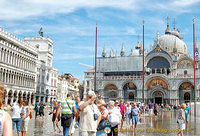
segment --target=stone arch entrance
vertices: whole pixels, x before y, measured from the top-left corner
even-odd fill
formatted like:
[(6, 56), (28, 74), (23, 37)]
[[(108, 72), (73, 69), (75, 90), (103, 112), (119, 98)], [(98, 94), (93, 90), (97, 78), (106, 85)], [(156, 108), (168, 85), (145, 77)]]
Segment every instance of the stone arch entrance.
[(152, 95), (153, 99), (153, 103), (155, 103), (159, 104), (163, 103), (164, 95), (162, 91), (155, 91), (155, 93), (154, 91)]
[(106, 86), (104, 88), (104, 92), (105, 100), (106, 102), (110, 100), (116, 100), (118, 97), (118, 89), (116, 85), (112, 83), (108, 83), (110, 84), (106, 84)]
[(193, 89), (194, 91), (194, 87), (192, 83), (188, 82), (183, 82), (179, 87), (179, 102), (180, 104), (186, 102), (190, 102), (194, 97), (194, 93)]
[(133, 101), (134, 100), (134, 96), (136, 96), (136, 92), (137, 88), (135, 84), (132, 82), (128, 82), (124, 84), (123, 89), (123, 93), (124, 101), (129, 100)]
[(155, 77), (151, 79), (147, 82), (147, 98), (148, 96), (147, 102), (159, 103), (159, 104), (162, 103), (168, 103), (170, 102), (169, 98), (167, 94), (168, 94), (168, 84), (166, 80), (160, 77)]

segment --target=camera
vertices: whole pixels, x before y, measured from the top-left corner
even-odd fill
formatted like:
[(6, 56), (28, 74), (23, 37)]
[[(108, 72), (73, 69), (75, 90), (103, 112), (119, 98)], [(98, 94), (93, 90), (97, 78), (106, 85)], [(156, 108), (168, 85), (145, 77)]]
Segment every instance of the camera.
[(98, 115), (96, 114), (94, 114), (94, 120), (96, 121), (98, 119)]

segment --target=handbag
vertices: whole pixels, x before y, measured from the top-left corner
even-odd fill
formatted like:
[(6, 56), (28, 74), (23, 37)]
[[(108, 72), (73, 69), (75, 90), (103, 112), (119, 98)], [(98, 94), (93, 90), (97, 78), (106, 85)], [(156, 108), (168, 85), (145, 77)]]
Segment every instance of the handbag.
[(104, 130), (104, 128), (109, 127), (111, 128), (111, 123), (108, 119), (105, 119), (101, 120), (98, 126), (97, 130)]
[(30, 111), (29, 118), (32, 119), (32, 113)]
[[(61, 119), (61, 126), (65, 127), (69, 127), (71, 125), (71, 121), (73, 116), (73, 114), (62, 114)], [(72, 110), (68, 103), (67, 104), (68, 106), (71, 111), (72, 111)]]

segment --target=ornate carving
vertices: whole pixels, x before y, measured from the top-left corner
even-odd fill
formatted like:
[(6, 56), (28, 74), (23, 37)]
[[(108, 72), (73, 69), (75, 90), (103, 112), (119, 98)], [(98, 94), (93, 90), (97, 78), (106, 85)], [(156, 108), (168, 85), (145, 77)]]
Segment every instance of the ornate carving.
[(177, 68), (180, 69), (188, 69), (193, 68), (193, 62), (191, 60), (185, 59), (183, 60), (181, 60), (178, 64)]

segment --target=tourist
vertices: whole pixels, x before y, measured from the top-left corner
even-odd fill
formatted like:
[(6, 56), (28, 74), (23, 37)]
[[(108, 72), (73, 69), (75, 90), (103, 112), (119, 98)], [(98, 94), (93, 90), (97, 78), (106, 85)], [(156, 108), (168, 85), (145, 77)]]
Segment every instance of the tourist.
[(97, 98), (94, 92), (92, 91), (88, 91), (86, 100), (87, 100), (86, 102), (82, 101), (80, 102), (79, 107), (80, 120), (79, 127), (79, 136), (96, 136), (96, 134), (97, 128), (101, 118), (101, 114), (97, 107), (94, 103), (94, 102), (96, 99)]
[(21, 115), (22, 120), (21, 125), (21, 130), (22, 136), (26, 136), (27, 134), (28, 129), (28, 125), (30, 118), (29, 117), (30, 113), (30, 109), (28, 105), (28, 101), (26, 99), (25, 101), (24, 99), (23, 104)]
[(39, 101), (37, 100), (35, 104), (35, 109), (34, 107), (35, 113), (35, 120), (37, 120), (37, 118), (39, 111)]
[(186, 124), (185, 118), (184, 109), (186, 109), (186, 105), (184, 103), (183, 105), (182, 103), (181, 108), (179, 111), (179, 116), (177, 122), (179, 125), (180, 131), (178, 132), (178, 136), (179, 135), (183, 136), (183, 131), (185, 128), (185, 122)]
[(115, 103), (114, 107), (120, 111), (119, 102), (120, 101), (116, 100)]
[(70, 93), (67, 94), (67, 99), (62, 101), (60, 106), (59, 106), (56, 114), (56, 118), (55, 119), (56, 123), (58, 123), (58, 117), (61, 110), (62, 115), (61, 116), (61, 125), (63, 128), (63, 134), (64, 136), (68, 136), (69, 134), (69, 132), (72, 120), (73, 115), (72, 112), (72, 108), (74, 111), (75, 116), (76, 114), (75, 102), (76, 101), (72, 100), (72, 94)]
[(44, 119), (45, 115), (44, 117), (44, 106), (43, 102), (40, 103), (39, 112), (40, 118)]
[(11, 113), (12, 120), (13, 132), (15, 130), (15, 126), (16, 124), (17, 131), (17, 135), (20, 136), (20, 135), (21, 129), (20, 131), (21, 123), (21, 117), (20, 113), (21, 115), (22, 105), (22, 101), (20, 100), (19, 99), (17, 103), (15, 98), (15, 100), (12, 102), (14, 102), (12, 108), (12, 115)]
[[(78, 111), (80, 101), (80, 97), (78, 96), (75, 98), (76, 102), (75, 103), (76, 107), (76, 111)], [(80, 117), (77, 113), (77, 116), (75, 116), (76, 118), (75, 117), (76, 121), (75, 128), (78, 128), (79, 124)]]
[(9, 114), (3, 110), (1, 108), (3, 104), (4, 98), (4, 85), (2, 84), (0, 84), (0, 136), (13, 136), (12, 126), (12, 122), (11, 118)]
[(125, 117), (125, 113), (126, 107), (124, 105), (122, 100), (120, 100), (120, 106), (119, 104), (120, 110), (120, 112), (122, 116), (121, 125), (121, 130), (123, 126), (123, 122)]
[(187, 102), (186, 106), (185, 113), (186, 127), (188, 128), (189, 118), (190, 120), (189, 116), (190, 117), (191, 110)]
[(157, 104), (154, 104), (153, 109), (156, 120), (157, 119), (158, 109)]
[[(101, 117), (99, 125), (100, 127), (102, 122), (103, 124), (103, 121), (106, 121), (104, 120), (108, 118), (108, 110), (106, 108), (106, 104), (104, 100), (101, 99), (97, 101), (97, 105), (99, 110), (101, 113)], [(98, 128), (100, 129), (98, 130), (96, 135), (99, 136), (106, 136), (106, 133), (104, 132), (104, 128), (100, 128), (102, 129)]]
[(118, 136), (118, 125), (120, 125), (122, 118), (122, 116), (119, 109), (117, 109), (119, 108), (115, 106), (114, 107), (115, 103), (114, 101), (109, 101), (109, 107), (108, 111), (109, 115), (108, 118), (111, 123), (111, 132), (107, 135), (110, 136)]
[(52, 119), (54, 131), (54, 134), (56, 134), (56, 126), (59, 130), (59, 134), (60, 133), (62, 132), (58, 124), (58, 123), (60, 120), (60, 114), (58, 114), (58, 122), (55, 122), (56, 114), (58, 110), (58, 106), (57, 101), (54, 101), (53, 104), (54, 108), (53, 106), (53, 111), (50, 112), (50, 114), (53, 114)]
[(129, 102), (127, 104), (125, 114), (126, 112), (126, 119), (127, 129), (131, 128), (130, 127), (130, 118), (131, 108), (132, 108)]
[(151, 102), (148, 104), (149, 108), (149, 116), (152, 116), (153, 112), (153, 104)]
[(141, 116), (140, 111), (138, 107), (137, 108), (135, 103), (133, 103), (133, 106), (131, 110), (132, 124), (133, 131), (135, 131), (135, 130), (137, 126), (138, 119), (138, 115)]

